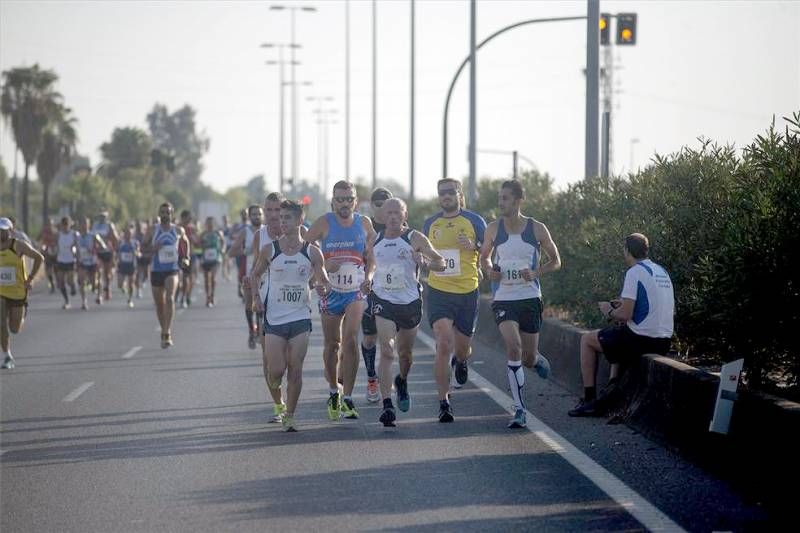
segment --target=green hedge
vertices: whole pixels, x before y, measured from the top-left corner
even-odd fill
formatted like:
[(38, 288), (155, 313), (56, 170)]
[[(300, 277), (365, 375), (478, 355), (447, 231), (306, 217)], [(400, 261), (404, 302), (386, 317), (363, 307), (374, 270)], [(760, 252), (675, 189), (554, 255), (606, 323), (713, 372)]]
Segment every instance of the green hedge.
[[(562, 256), (563, 268), (543, 281), (546, 306), (565, 312), (575, 323), (596, 328), (604, 325), (594, 303), (619, 294), (625, 269), (622, 257), (623, 238), (632, 232), (642, 232), (650, 238), (652, 259), (670, 271), (676, 294), (676, 334), (673, 345), (681, 358), (713, 364), (745, 357), (748, 383), (755, 388), (777, 382), (800, 389), (800, 345), (794, 337), (794, 328), (800, 328), (800, 279), (791, 260), (800, 248), (800, 111), (781, 129), (773, 125), (742, 151), (701, 139), (698, 148), (686, 148), (667, 156), (656, 156), (647, 168), (631, 176), (587, 179), (555, 192), (550, 178), (533, 170), (520, 176), (527, 195), (522, 212), (547, 224)], [(485, 216), (488, 221), (494, 219), (498, 187), (502, 180), (483, 180), (479, 186), (480, 197), (473, 209)], [(435, 210), (435, 202), (418, 202), (410, 207), (412, 227)]]

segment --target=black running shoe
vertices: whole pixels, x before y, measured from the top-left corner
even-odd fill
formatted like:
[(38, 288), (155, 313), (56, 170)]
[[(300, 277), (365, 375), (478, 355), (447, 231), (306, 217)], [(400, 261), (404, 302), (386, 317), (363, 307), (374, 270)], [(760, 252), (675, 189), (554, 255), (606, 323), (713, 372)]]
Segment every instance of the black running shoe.
[(391, 400), (387, 399), (388, 400), (384, 400), (383, 406), (383, 410), (379, 418), (379, 422), (383, 423), (384, 427), (396, 427), (395, 421), (396, 417), (395, 411), (393, 406)]
[(599, 408), (597, 400), (592, 400), (588, 401), (581, 399), (576, 407), (569, 411), (568, 410), (568, 415), (572, 417), (590, 417), (603, 416), (603, 414)]
[(452, 361), (456, 383), (456, 388), (460, 388), (467, 382), (468, 378), (468, 365), (466, 361), (459, 361), (457, 358), (453, 357), (453, 363)]
[(454, 421), (453, 411), (451, 406), (447, 400), (441, 400), (440, 403), (439, 421), (442, 423), (449, 423)]

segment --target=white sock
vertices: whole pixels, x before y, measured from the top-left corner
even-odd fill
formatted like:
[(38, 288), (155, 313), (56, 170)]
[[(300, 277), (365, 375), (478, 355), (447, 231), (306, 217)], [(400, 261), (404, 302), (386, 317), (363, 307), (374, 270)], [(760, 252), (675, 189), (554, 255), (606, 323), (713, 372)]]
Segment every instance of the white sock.
[(521, 361), (508, 361), (507, 370), (507, 375), (511, 392), (514, 400), (514, 410), (524, 409), (523, 394), (523, 390), (525, 379)]

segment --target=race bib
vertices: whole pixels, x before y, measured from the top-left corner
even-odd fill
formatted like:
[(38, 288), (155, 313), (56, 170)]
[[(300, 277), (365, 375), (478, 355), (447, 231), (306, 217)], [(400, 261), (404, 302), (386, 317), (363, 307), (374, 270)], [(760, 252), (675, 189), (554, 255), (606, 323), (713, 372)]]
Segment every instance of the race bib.
[(395, 264), (387, 267), (379, 268), (376, 276), (380, 281), (381, 287), (389, 291), (400, 291), (406, 288), (406, 281), (405, 270), (402, 265)]
[(329, 273), (329, 279), (334, 290), (341, 292), (352, 292), (358, 290), (361, 284), (364, 280), (364, 272), (356, 265), (352, 263), (345, 263), (340, 266), (339, 270), (333, 273)]
[(278, 289), (276, 302), (281, 304), (285, 307), (294, 308), (302, 307), (307, 305), (307, 295), (306, 286), (294, 284), (283, 284)]
[(217, 250), (212, 248), (204, 250), (203, 255), (205, 261), (208, 262), (214, 262), (218, 260), (217, 254)]
[(16, 267), (10, 266), (0, 267), (0, 286), (12, 286), (16, 284)]
[(178, 254), (177, 249), (175, 245), (165, 245), (160, 247), (158, 251), (158, 259), (159, 263), (165, 264), (170, 263), (174, 263), (178, 261)]
[(131, 252), (120, 252), (119, 256), (120, 258), (120, 262), (125, 263), (132, 263), (134, 259), (134, 254)]
[(431, 272), (431, 274), (438, 276), (457, 276), (461, 275), (461, 270), (460, 249), (443, 249), (438, 251), (445, 261), (445, 270), (441, 272)]
[(522, 271), (526, 269), (530, 269), (530, 263), (523, 259), (504, 260), (501, 266), (502, 279), (501, 283), (505, 285), (519, 285), (527, 283), (522, 274)]

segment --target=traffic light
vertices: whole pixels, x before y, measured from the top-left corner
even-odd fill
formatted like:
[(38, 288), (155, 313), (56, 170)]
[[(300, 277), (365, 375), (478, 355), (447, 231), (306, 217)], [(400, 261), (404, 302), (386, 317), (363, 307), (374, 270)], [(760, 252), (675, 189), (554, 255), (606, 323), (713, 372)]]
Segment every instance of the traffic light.
[(636, 37), (637, 13), (619, 13), (617, 16), (617, 22), (616, 45), (636, 45)]
[(600, 45), (610, 45), (610, 20), (611, 16), (607, 13), (601, 13), (599, 21), (600, 37)]

